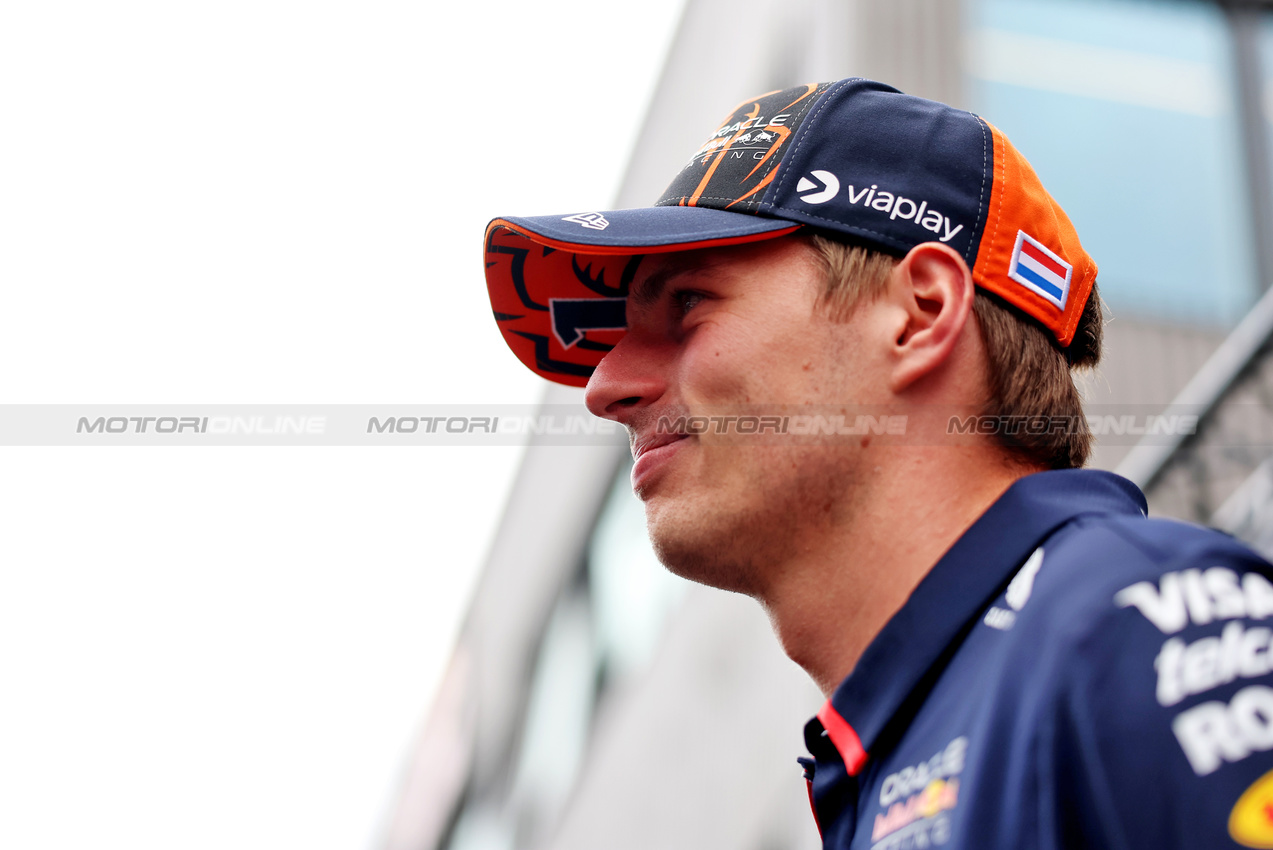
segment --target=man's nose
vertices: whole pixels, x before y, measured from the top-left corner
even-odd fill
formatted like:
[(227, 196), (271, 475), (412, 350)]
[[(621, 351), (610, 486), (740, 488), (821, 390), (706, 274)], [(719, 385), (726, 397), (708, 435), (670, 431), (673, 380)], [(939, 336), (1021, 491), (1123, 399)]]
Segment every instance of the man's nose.
[(614, 348), (604, 356), (591, 377), (585, 389), (585, 404), (593, 415), (627, 424), (634, 416), (663, 395), (666, 389), (667, 352), (641, 332), (629, 330)]

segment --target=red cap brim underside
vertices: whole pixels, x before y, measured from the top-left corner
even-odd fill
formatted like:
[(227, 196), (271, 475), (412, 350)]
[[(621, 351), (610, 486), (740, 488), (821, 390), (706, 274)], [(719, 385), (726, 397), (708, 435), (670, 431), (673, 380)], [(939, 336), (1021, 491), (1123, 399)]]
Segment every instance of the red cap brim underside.
[(799, 229), (799, 225), (755, 234), (639, 248), (591, 245), (565, 242), (531, 233), (503, 219), (495, 219), (487, 228), (485, 244), (485, 272), (492, 309), (506, 343), (518, 358), (533, 371), (551, 381), (577, 387), (585, 386), (594, 369), (626, 332), (626, 296), (644, 255), (734, 245), (785, 236)]

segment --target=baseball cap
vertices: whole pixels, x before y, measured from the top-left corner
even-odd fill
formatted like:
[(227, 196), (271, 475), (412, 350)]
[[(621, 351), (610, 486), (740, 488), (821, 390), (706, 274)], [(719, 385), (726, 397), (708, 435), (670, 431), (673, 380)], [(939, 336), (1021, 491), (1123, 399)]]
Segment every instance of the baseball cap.
[(624, 334), (627, 290), (643, 255), (747, 243), (806, 230), (900, 256), (922, 242), (940, 241), (963, 255), (977, 286), (996, 294), (1043, 325), (1063, 347), (1070, 344), (1098, 272), (1065, 213), (1043, 187), (1032, 167), (999, 130), (975, 114), (909, 95), (879, 82), (855, 78), (770, 92), (739, 104), (694, 153), (652, 207), (491, 220), (485, 232), (486, 276), (493, 312), (506, 342), (522, 362), (549, 381), (583, 387), (597, 364)]

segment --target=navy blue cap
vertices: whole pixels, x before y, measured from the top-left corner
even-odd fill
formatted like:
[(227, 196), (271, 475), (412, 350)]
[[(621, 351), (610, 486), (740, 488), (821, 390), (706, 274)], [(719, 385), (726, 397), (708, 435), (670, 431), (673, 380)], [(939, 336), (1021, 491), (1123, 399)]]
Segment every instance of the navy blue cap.
[[(771, 92), (738, 105), (691, 156), (652, 208), (493, 219), (486, 229), (486, 274), (493, 308), (507, 343), (530, 368), (553, 381), (581, 386), (623, 331), (614, 325), (615, 304), (598, 305), (592, 320), (579, 305), (588, 298), (624, 299), (627, 290), (613, 286), (635, 267), (623, 259), (643, 254), (723, 246), (777, 237), (805, 227), (897, 256), (924, 242), (939, 241), (962, 254), (976, 283), (1042, 322), (1063, 346), (1070, 343), (1095, 279), (1096, 266), (1082, 248), (1070, 222), (1026, 162), (999, 131), (974, 114), (900, 92), (881, 83), (856, 78)], [(567, 334), (554, 333), (554, 301), (570, 302), (571, 321), (581, 322)], [(611, 283), (595, 285), (607, 273)]]

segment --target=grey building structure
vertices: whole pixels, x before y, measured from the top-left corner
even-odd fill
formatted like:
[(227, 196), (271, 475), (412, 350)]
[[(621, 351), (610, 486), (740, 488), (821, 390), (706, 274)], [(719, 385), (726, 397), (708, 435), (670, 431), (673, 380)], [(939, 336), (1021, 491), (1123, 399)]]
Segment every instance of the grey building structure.
[[(1094, 465), (1120, 470), (1146, 488), (1154, 512), (1219, 525), (1273, 552), (1273, 296), (1262, 297), (1273, 274), (1269, 243), (1268, 58), (1273, 27), (1256, 4), (1219, 4), (1197, 0), (689, 0), (614, 207), (642, 206), (657, 196), (724, 111), (750, 94), (858, 74), (983, 113), (1014, 138), (1070, 212), (1102, 270), (1099, 280), (1110, 311), (1105, 366), (1084, 385), (1089, 414), (1102, 426)], [(529, 447), (437, 699), (432, 706), (384, 842), (387, 850), (567, 850), (729, 847), (750, 850), (819, 846), (795, 756), (802, 754), (801, 728), (823, 700), (801, 670), (784, 657), (759, 606), (747, 599), (686, 584), (659, 568), (645, 540), (642, 509), (627, 487), (627, 445), (562, 446), (543, 442)], [(544, 405), (581, 406), (581, 392), (553, 385), (545, 390)], [(1170, 414), (1197, 417), (1192, 433), (1146, 426)], [(1142, 231), (1163, 216), (1179, 227)], [(1168, 149), (1158, 160), (1145, 139)], [(1162, 187), (1195, 181), (1174, 194)]]

